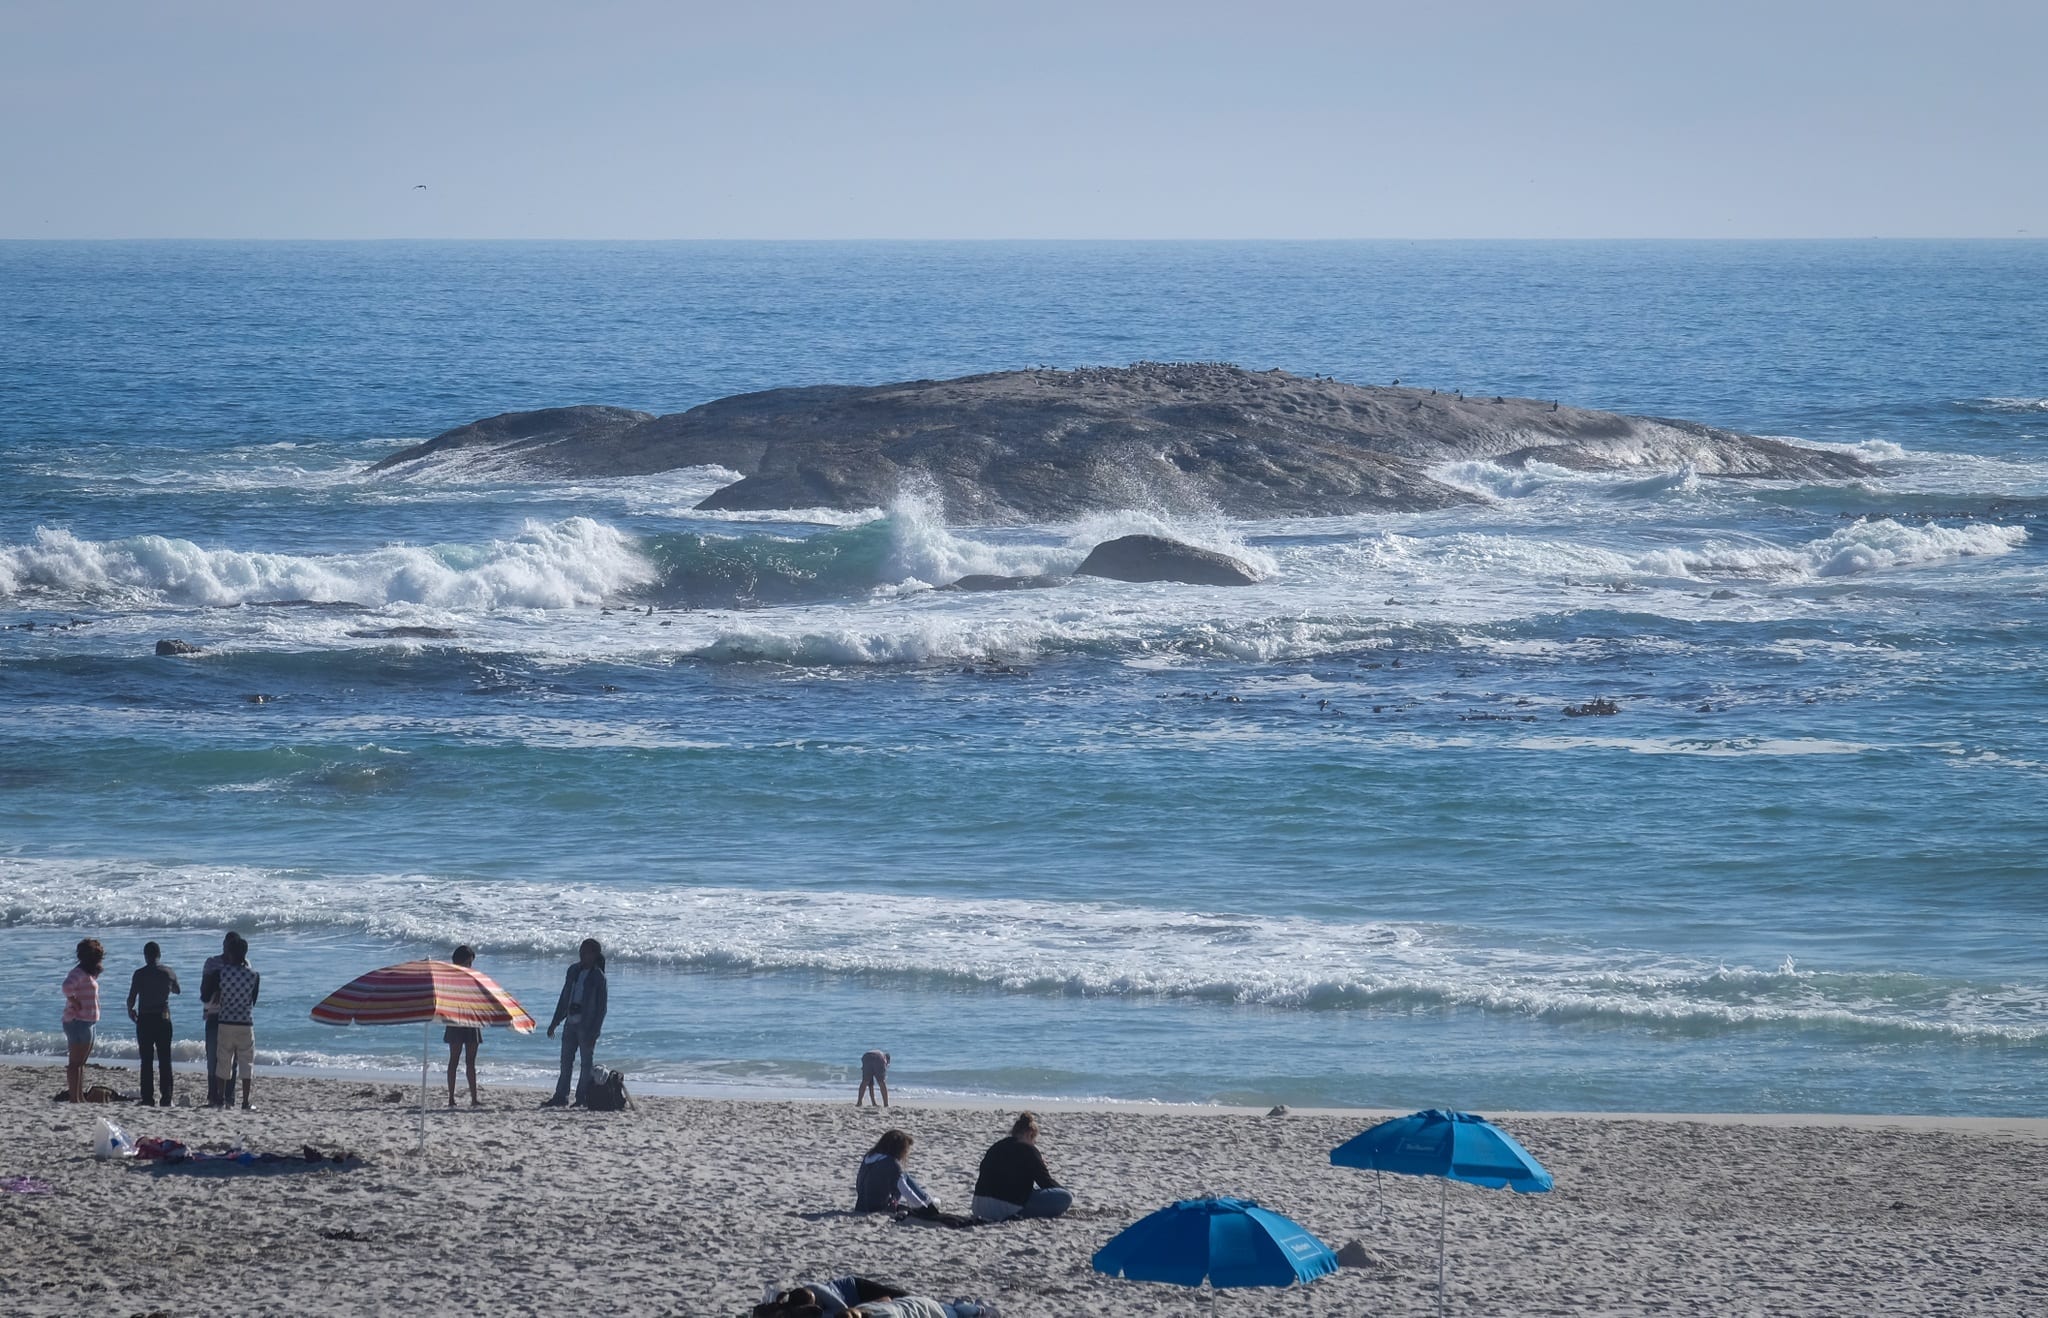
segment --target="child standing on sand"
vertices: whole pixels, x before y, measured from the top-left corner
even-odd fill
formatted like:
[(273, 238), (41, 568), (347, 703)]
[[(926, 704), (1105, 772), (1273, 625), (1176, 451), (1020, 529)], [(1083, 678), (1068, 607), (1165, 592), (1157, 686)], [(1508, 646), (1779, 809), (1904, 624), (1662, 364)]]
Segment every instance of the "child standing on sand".
[(85, 939), (77, 943), (75, 950), (77, 963), (63, 981), (62, 990), (65, 1001), (61, 1022), (67, 1045), (66, 1079), (69, 1099), (74, 1103), (83, 1101), (85, 1065), (94, 1045), (94, 1028), (100, 1018), (99, 979), (104, 961), (104, 948), (96, 939)]
[[(456, 1085), (458, 1061), (465, 1058), (470, 1106), (480, 1107), (476, 1075), (477, 1056), (482, 1035), (479, 1026), (450, 1024), (444, 1028), (444, 1039), (449, 1049), (447, 1072), (448, 1107), (456, 1107)], [(452, 964), (466, 968), (471, 967), (475, 959), (474, 949), (465, 944), (457, 947), (451, 955)]]
[(889, 1107), (889, 1100), (886, 1073), (891, 1061), (889, 1053), (881, 1050), (869, 1050), (862, 1055), (862, 1076), (856, 1099), (856, 1107), (861, 1106), (864, 1099), (874, 1101), (880, 1106)]

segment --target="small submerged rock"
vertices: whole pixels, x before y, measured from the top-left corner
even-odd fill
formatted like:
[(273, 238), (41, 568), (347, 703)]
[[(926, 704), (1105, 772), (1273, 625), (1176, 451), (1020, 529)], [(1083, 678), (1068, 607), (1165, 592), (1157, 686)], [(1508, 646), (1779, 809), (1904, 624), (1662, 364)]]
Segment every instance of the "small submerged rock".
[(358, 629), (349, 631), (347, 635), (354, 638), (371, 639), (454, 639), (460, 634), (453, 629), (431, 626), (404, 625), (380, 628)]
[(1050, 588), (1067, 584), (1069, 578), (1048, 574), (1023, 575), (969, 574), (937, 588), (944, 591), (986, 592)]
[(180, 639), (159, 639), (155, 645), (155, 655), (163, 657), (178, 657), (194, 655), (202, 653), (201, 647), (191, 644)]

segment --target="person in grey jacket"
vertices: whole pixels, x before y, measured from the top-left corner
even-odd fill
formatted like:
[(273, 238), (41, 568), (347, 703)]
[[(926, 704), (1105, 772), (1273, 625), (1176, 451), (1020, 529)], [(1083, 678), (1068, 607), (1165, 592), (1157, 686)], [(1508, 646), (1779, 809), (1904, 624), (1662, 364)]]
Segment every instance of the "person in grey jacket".
[(601, 1033), (608, 1006), (608, 990), (602, 946), (595, 938), (586, 938), (579, 947), (579, 960), (569, 968), (547, 1035), (553, 1039), (559, 1026), (562, 1031), (562, 1050), (557, 1090), (542, 1106), (560, 1107), (569, 1105), (573, 1072), (580, 1053), (582, 1075), (575, 1088), (578, 1103), (592, 1075), (594, 1045)]

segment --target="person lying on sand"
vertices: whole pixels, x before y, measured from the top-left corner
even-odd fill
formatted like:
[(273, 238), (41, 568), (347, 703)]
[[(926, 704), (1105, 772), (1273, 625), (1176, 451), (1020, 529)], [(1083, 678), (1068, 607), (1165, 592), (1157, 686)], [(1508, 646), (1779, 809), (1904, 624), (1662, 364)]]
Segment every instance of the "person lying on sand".
[(858, 1276), (849, 1276), (826, 1282), (815, 1282), (771, 1294), (751, 1312), (755, 1318), (968, 1318), (1000, 1318), (995, 1308), (977, 1300), (958, 1299), (949, 1303), (913, 1295), (885, 1283)]
[(937, 1200), (903, 1167), (915, 1140), (906, 1132), (893, 1128), (884, 1132), (870, 1151), (865, 1155), (857, 1173), (855, 1213), (864, 1213), (937, 1208)]
[(1073, 1195), (1054, 1181), (1036, 1144), (1039, 1128), (1035, 1113), (1020, 1112), (1008, 1136), (991, 1146), (981, 1161), (972, 1201), (973, 1215), (988, 1222), (1000, 1222), (1015, 1218), (1050, 1218), (1062, 1215), (1073, 1205)]

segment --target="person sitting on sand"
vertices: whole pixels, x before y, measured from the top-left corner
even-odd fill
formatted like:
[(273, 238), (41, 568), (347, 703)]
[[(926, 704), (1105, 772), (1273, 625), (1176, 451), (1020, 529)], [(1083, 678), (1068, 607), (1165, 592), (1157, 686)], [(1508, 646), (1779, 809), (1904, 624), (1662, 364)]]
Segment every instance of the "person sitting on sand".
[(869, 1050), (862, 1055), (862, 1076), (856, 1099), (856, 1107), (862, 1106), (863, 1099), (877, 1102), (884, 1107), (889, 1106), (889, 1099), (886, 1074), (891, 1061), (890, 1054), (881, 1050)]
[(171, 1106), (173, 1089), (171, 1051), (173, 1032), (169, 1003), (170, 996), (183, 993), (175, 972), (160, 963), (161, 947), (152, 940), (144, 945), (145, 965), (133, 971), (126, 1002), (129, 1017), (135, 1025), (143, 1106), (157, 1106), (155, 1079), (160, 1071), (161, 1106)]
[(215, 1107), (230, 1107), (233, 1103), (233, 1077), (239, 1069), (241, 1080), (241, 1109), (252, 1110), (253, 1063), (254, 1053), (253, 1012), (260, 993), (260, 975), (247, 964), (248, 943), (239, 933), (230, 933), (224, 949), (222, 964), (207, 973), (201, 988), (202, 999), (216, 1004), (218, 1029), (218, 1058), (214, 1075), (219, 1084)]
[[(480, 1107), (476, 1076), (477, 1057), (482, 1035), (481, 1026), (449, 1024), (444, 1028), (444, 1041), (448, 1046), (447, 1083), (448, 1107), (456, 1107), (456, 1086), (458, 1062), (466, 1058), (466, 1074), (471, 1107)], [(450, 956), (454, 965), (467, 968), (473, 965), (476, 956), (473, 948), (465, 944), (457, 947)]]
[(914, 1141), (910, 1135), (898, 1129), (891, 1129), (884, 1132), (873, 1147), (864, 1157), (857, 1174), (855, 1213), (865, 1213), (936, 1208), (938, 1202), (904, 1167)]
[(561, 1107), (569, 1105), (574, 1068), (580, 1054), (582, 1074), (575, 1087), (578, 1103), (592, 1076), (594, 1046), (602, 1030), (608, 1007), (608, 987), (601, 944), (595, 938), (587, 938), (580, 944), (578, 961), (568, 969), (553, 1019), (546, 1033), (552, 1039), (558, 1027), (562, 1027), (562, 1045), (558, 1085), (552, 1097), (541, 1104), (545, 1107)]
[(972, 1200), (973, 1216), (988, 1222), (1000, 1222), (1015, 1218), (1054, 1218), (1071, 1208), (1074, 1196), (1053, 1179), (1035, 1143), (1040, 1130), (1034, 1113), (1020, 1112), (1008, 1136), (992, 1145), (981, 1160)]
[(85, 1066), (94, 1046), (94, 1028), (100, 1017), (100, 1008), (98, 980), (104, 965), (104, 948), (98, 940), (84, 938), (75, 945), (76, 964), (63, 981), (62, 990), (65, 1001), (61, 1024), (67, 1045), (66, 1081), (69, 1100), (74, 1103), (83, 1102)]

